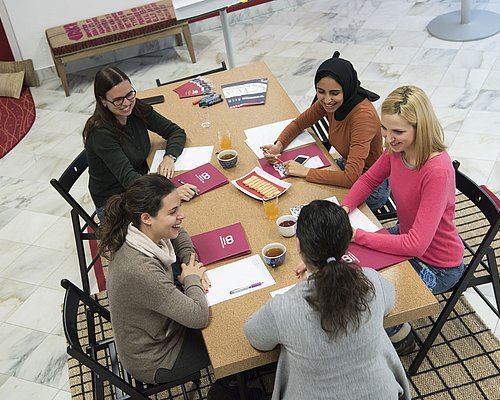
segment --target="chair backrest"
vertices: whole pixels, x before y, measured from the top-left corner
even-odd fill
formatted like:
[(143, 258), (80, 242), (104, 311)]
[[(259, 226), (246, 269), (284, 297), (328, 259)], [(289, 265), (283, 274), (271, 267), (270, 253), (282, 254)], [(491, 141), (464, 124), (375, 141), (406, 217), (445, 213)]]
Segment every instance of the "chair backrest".
[(84, 243), (86, 240), (91, 246), (91, 242), (96, 242), (95, 232), (99, 226), (95, 221), (95, 211), (91, 216), (87, 212), (70, 193), (71, 189), (83, 173), (89, 167), (85, 150), (83, 150), (71, 163), (62, 174), (59, 179), (54, 178), (50, 180), (50, 183), (67, 202), (71, 208), (70, 212), (77, 253), (83, 289), (86, 293), (90, 293), (90, 283), (88, 273), (96, 266), (100, 267), (100, 259), (99, 254), (92, 254), (92, 260), (88, 263)]
[[(91, 296), (80, 289), (67, 279), (62, 279), (61, 286), (66, 290), (63, 305), (63, 327), (68, 344), (67, 353), (81, 363), (89, 368), (92, 374), (93, 396), (95, 400), (104, 399), (105, 395), (104, 382), (108, 380), (115, 399), (128, 399), (149, 400), (150, 395), (181, 385), (189, 381), (194, 381), (200, 379), (200, 371), (189, 371), (185, 377), (163, 384), (155, 385), (145, 384), (132, 378), (120, 363), (114, 340), (111, 334), (111, 316), (109, 310)], [(183, 397), (187, 399), (184, 387), (182, 387)]]
[[(491, 244), (496, 240), (500, 225), (500, 213), (498, 205), (483, 189), (458, 169), (460, 164), (457, 160), (452, 162), (455, 169), (456, 187), (459, 192), (457, 198), (466, 198), (461, 200), (462, 205), (457, 202), (455, 222), (465, 247), (464, 260), (468, 268), (478, 272), (479, 276), (471, 277), (466, 287), (474, 287), (476, 291), (481, 290), (476, 287), (490, 281), (500, 297), (500, 282), (498, 282), (498, 273), (495, 249)], [(486, 302), (495, 313), (499, 313), (499, 303), (496, 310), (490, 303)]]
[(157, 88), (158, 87), (163, 86), (169, 84), (178, 82), (195, 78), (199, 76), (213, 74), (211, 73), (221, 72), (227, 70), (227, 67), (225, 61), (222, 61), (221, 65), (222, 66), (217, 68), (200, 73), (193, 75), (181, 78), (166, 82), (162, 83), (160, 79), (156, 79)]
[(88, 163), (85, 150), (84, 149), (71, 163), (62, 174), (59, 179), (51, 178), (50, 183), (58, 192), (78, 214), (94, 231), (97, 229), (97, 224), (94, 220), (70, 193), (70, 190), (83, 173), (88, 167)]
[[(329, 126), (329, 122), (327, 117), (325, 116), (311, 126), (312, 129), (323, 145), (328, 152), (331, 148), (331, 145), (328, 139)], [(312, 106), (317, 100), (317, 96), (315, 95), (311, 104)]]

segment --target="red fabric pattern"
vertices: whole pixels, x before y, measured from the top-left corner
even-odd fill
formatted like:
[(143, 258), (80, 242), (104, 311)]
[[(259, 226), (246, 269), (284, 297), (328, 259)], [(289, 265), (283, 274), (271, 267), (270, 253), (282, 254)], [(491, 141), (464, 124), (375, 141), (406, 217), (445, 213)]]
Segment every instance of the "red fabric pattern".
[(24, 87), (22, 91), (19, 99), (0, 97), (0, 158), (9, 152), (28, 132), (33, 124), (36, 115), (35, 106), (29, 87)]

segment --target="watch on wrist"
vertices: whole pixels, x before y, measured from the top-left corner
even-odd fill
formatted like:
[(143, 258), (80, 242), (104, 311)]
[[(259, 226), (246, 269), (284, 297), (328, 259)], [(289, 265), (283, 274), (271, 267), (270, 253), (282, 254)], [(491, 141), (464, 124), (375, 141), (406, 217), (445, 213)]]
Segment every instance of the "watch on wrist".
[(175, 162), (177, 159), (178, 158), (170, 154), (165, 155), (169, 157)]

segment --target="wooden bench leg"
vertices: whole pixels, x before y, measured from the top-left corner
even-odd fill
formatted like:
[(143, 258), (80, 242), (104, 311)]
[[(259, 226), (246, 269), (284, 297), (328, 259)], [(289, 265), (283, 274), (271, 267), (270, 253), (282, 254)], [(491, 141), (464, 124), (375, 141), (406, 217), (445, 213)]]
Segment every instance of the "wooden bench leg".
[(177, 46), (182, 46), (183, 44), (182, 34), (180, 33), (175, 35), (176, 37)]
[(183, 27), (183, 33), (186, 44), (187, 47), (191, 58), (192, 63), (196, 63), (196, 58), (193, 45), (189, 27), (187, 24)]
[(60, 58), (56, 58), (54, 59), (56, 70), (61, 80), (65, 92), (66, 98), (70, 95), (68, 82), (65, 70), (65, 65), (61, 60)]

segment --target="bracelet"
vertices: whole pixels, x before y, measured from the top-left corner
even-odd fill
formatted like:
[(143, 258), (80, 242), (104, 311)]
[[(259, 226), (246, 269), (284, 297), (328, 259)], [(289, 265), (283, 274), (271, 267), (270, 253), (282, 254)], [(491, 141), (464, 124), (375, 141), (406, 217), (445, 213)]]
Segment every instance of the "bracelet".
[(166, 156), (170, 157), (174, 162), (177, 160), (177, 157), (174, 156), (170, 154), (166, 154)]

